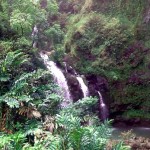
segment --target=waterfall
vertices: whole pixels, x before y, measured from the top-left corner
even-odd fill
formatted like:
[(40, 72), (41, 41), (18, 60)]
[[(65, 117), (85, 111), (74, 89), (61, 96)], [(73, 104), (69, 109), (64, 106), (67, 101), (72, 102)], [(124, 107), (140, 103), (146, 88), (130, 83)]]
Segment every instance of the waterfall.
[(67, 82), (67, 81), (62, 71), (57, 67), (56, 63), (52, 62), (54, 61), (49, 61), (48, 55), (41, 53), (40, 54), (43, 59), (46, 66), (49, 71), (50, 69), (52, 76), (53, 74), (54, 81), (58, 84), (62, 91), (61, 95), (65, 98), (64, 99), (62, 103), (61, 102), (61, 107), (65, 107), (69, 105), (68, 104), (72, 103), (71, 98), (71, 96)]
[(100, 105), (101, 119), (104, 120), (106, 120), (108, 117), (108, 109), (105, 103), (104, 102), (102, 95), (98, 90), (99, 99), (100, 103)]
[[(89, 96), (89, 92), (88, 88), (84, 82), (84, 81), (81, 76), (79, 76), (75, 70), (70, 66), (69, 67), (72, 71), (72, 72), (76, 77), (76, 78), (78, 81), (83, 94), (83, 97), (85, 97)], [(67, 67), (67, 66), (66, 62), (62, 62), (64, 63), (66, 74), (68, 72)]]
[(38, 35), (38, 30), (37, 25), (35, 25), (32, 32), (32, 35), (31, 35), (33, 39), (32, 47), (35, 48), (37, 47), (37, 43)]
[(89, 96), (89, 92), (88, 88), (84, 82), (82, 78), (83, 77), (78, 76), (76, 77), (80, 85), (81, 89), (83, 93), (84, 98), (85, 97)]
[(66, 73), (68, 72), (67, 67), (67, 66), (66, 62), (63, 62), (64, 64), (65, 69)]
[(76, 78), (78, 81), (83, 94), (83, 96), (84, 98), (89, 96), (89, 90), (84, 81), (82, 77), (78, 75), (76, 71), (70, 66), (70, 67), (73, 71), (74, 75), (78, 76)]

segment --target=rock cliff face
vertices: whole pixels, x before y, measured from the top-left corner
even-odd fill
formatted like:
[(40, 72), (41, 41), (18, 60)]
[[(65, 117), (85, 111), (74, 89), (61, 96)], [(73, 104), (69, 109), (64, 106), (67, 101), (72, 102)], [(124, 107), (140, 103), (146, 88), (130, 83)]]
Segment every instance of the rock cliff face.
[[(117, 123), (124, 120), (127, 124), (142, 124), (143, 120), (146, 120), (150, 118), (150, 112), (149, 114), (150, 106), (149, 100), (150, 94), (150, 62), (149, 58), (150, 54), (149, 43), (147, 39), (150, 37), (148, 32), (149, 26), (148, 28), (149, 21), (149, 11), (146, 5), (143, 2), (141, 8), (145, 8), (145, 11), (138, 12), (135, 7), (134, 13), (128, 12), (129, 16), (121, 16), (126, 18), (123, 23), (118, 16), (114, 14), (114, 20), (110, 20), (108, 21), (106, 16), (99, 16), (98, 13), (90, 14), (91, 11), (95, 10), (103, 15), (108, 13), (108, 9), (109, 10), (112, 3), (109, 1), (101, 2), (101, 5), (103, 5), (103, 9), (100, 7), (96, 7), (96, 3), (92, 3), (92, 1), (83, 1), (85, 2), (83, 6), (74, 17), (68, 24), (68, 30), (67, 35), (69, 39), (65, 40), (67, 56), (68, 63), (72, 64), (79, 72), (86, 75), (87, 80), (91, 95), (96, 95), (96, 91), (100, 90), (105, 98), (106, 102), (110, 109), (110, 117), (115, 119)], [(141, 21), (139, 19), (139, 23), (135, 24), (134, 29), (130, 26), (131, 21), (130, 18), (133, 18), (133, 20), (137, 17), (135, 13), (139, 13)], [(124, 7), (133, 8), (133, 6), (126, 2), (124, 6), (122, 6), (123, 0), (119, 7)], [(80, 15), (80, 13), (83, 13), (84, 8), (85, 14)], [(114, 1), (113, 6), (117, 8)], [(90, 8), (89, 12), (85, 11)], [(112, 42), (114, 39), (115, 36), (115, 42)], [(95, 25), (98, 24), (100, 28)], [(140, 7), (137, 3), (136, 6)], [(134, 30), (128, 30), (132, 28)], [(149, 1), (146, 3), (149, 4)]]
[(78, 100), (83, 98), (83, 94), (79, 84), (75, 76), (70, 74), (67, 74), (66, 77), (68, 81), (68, 86), (69, 84), (71, 95), (72, 93), (72, 97), (74, 101), (74, 102)]
[[(116, 119), (116, 123), (121, 122), (125, 122), (125, 124), (142, 124), (142, 122), (147, 122), (150, 118), (150, 103), (149, 99), (150, 91), (150, 58), (149, 60), (150, 52), (150, 41), (149, 43), (150, 31), (149, 25), (150, 21), (149, 8), (150, 1), (148, 0), (138, 3), (128, 2), (124, 0), (121, 0), (119, 5), (114, 1), (100, 0), (87, 0), (77, 1), (72, 0), (68, 1), (59, 1), (61, 15), (58, 18), (62, 28), (65, 28), (66, 34), (64, 45), (65, 45), (65, 61), (81, 74), (85, 75), (91, 95), (93, 96), (97, 95), (97, 91), (101, 91), (102, 94), (110, 111), (110, 118)], [(75, 101), (83, 96), (78, 83), (73, 75), (73, 71), (68, 69), (69, 74), (66, 74)]]

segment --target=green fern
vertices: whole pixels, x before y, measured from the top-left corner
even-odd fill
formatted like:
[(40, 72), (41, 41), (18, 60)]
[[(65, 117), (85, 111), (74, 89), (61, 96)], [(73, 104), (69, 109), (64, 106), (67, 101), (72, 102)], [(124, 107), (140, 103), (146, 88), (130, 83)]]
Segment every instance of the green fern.
[(0, 62), (1, 67), (0, 68), (0, 81), (8, 81), (10, 79), (11, 75), (11, 71), (15, 70), (17, 67), (24, 63), (28, 61), (27, 55), (26, 55), (22, 52), (19, 50), (18, 51), (10, 52), (8, 52), (5, 58), (5, 59)]
[(63, 127), (68, 130), (76, 128), (79, 128), (80, 127), (80, 123), (81, 119), (78, 117), (71, 114), (63, 113), (65, 114), (57, 115), (56, 116), (56, 121), (59, 126)]
[(33, 86), (31, 85), (40, 78), (46, 75), (48, 72), (40, 69), (37, 69), (39, 70), (29, 73), (25, 73), (20, 76), (19, 79), (17, 79), (14, 83), (13, 88), (12, 86), (11, 91), (13, 91), (13, 93), (24, 93), (26, 90), (26, 92), (28, 91), (29, 93), (29, 89), (31, 90)]
[(1, 140), (0, 145), (0, 149), (5, 150), (22, 150), (23, 144), (25, 141), (25, 135), (23, 133), (19, 132), (16, 133), (11, 135), (4, 135), (0, 136), (0, 142)]
[(56, 116), (56, 123), (58, 127), (57, 131), (62, 137), (61, 144), (62, 150), (68, 150), (72, 148), (72, 149), (81, 150), (95, 150), (104, 149), (106, 145), (106, 143), (111, 134), (111, 131), (109, 127), (110, 121), (105, 121), (104, 124), (99, 125), (101, 126), (88, 126), (86, 127), (81, 125), (81, 119), (77, 114), (73, 112), (75, 110), (73, 110), (69, 112), (61, 111), (61, 113), (60, 114)]
[(118, 144), (114, 146), (112, 150), (131, 150), (131, 147), (129, 146), (124, 145), (124, 143), (122, 141), (118, 143)]

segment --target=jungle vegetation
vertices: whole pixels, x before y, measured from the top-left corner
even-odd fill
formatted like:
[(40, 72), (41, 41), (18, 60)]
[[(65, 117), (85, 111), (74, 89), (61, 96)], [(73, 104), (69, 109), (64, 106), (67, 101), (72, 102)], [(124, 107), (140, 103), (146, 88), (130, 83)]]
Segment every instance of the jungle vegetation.
[[(150, 35), (150, 17), (149, 0), (1, 0), (0, 3), (0, 149), (3, 150), (103, 150), (107, 149), (111, 135), (111, 130), (110, 128), (112, 121), (108, 120), (101, 122), (97, 116), (96, 106), (98, 101), (98, 97), (88, 97), (80, 100), (65, 108), (61, 108), (60, 105), (64, 98), (57, 94), (59, 89), (58, 85), (55, 84), (49, 71), (47, 71), (39, 55), (40, 50), (50, 51), (54, 50), (55, 52), (52, 57), (53, 60), (61, 64), (64, 58), (68, 58), (67, 62), (83, 75), (100, 75), (106, 77), (109, 83), (111, 97), (113, 100), (113, 104), (110, 108), (112, 112), (117, 111), (115, 105), (119, 106), (124, 104), (128, 106), (121, 117), (126, 118), (131, 118), (150, 119), (150, 103), (149, 98), (150, 90), (149, 86), (150, 82), (150, 63), (149, 54), (150, 43), (149, 39)], [(127, 150), (131, 148), (124, 145), (123, 140), (111, 145), (111, 150)], [(34, 25), (38, 26), (39, 32), (36, 38), (31, 36)], [(33, 48), (33, 40), (38, 42), (37, 48)]]

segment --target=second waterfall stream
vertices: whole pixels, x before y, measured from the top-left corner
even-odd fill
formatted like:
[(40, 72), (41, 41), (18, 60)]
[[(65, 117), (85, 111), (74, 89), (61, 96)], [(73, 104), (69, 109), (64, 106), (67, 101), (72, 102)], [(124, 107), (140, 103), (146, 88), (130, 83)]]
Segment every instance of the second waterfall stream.
[(83, 77), (78, 76), (76, 77), (80, 85), (81, 89), (83, 93), (83, 97), (88, 97), (89, 96), (89, 92), (88, 88), (84, 82), (82, 78)]
[[(79, 75), (71, 66), (69, 67), (73, 70), (74, 74), (75, 75), (77, 80), (79, 84), (83, 94), (83, 98), (90, 96), (89, 95), (89, 91), (88, 87), (85, 83), (81, 75)], [(65, 61), (64, 63), (65, 67), (65, 71), (68, 72), (67, 69), (67, 65)]]
[(99, 98), (100, 108), (101, 118), (102, 120), (106, 120), (108, 117), (108, 109), (105, 103), (104, 102), (102, 95), (100, 91), (98, 91)]
[(44, 54), (45, 53), (40, 53), (40, 55), (44, 61), (45, 66), (46, 64), (47, 69), (51, 71), (51, 73), (53, 76), (54, 80), (59, 86), (61, 89), (59, 90), (63, 92), (61, 94), (64, 98), (64, 99), (62, 103), (61, 102), (61, 107), (66, 107), (70, 104), (72, 103), (72, 99), (69, 89), (66, 78), (65, 77), (62, 71), (57, 66), (53, 61), (50, 61), (48, 55)]

